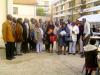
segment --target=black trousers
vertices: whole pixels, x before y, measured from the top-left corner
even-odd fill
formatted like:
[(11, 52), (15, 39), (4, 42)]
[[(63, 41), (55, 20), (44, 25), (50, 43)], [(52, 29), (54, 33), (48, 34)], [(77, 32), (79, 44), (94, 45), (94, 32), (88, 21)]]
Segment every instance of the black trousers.
[(53, 43), (49, 42), (46, 44), (45, 43), (46, 50), (50, 50), (50, 45), (52, 45), (52, 50), (53, 48)]
[(5, 44), (6, 48), (6, 59), (10, 59), (14, 58), (15, 45), (15, 43), (13, 42), (7, 42), (7, 44)]
[(23, 53), (27, 53), (28, 51), (28, 41), (24, 41), (22, 44), (22, 51)]
[(30, 48), (30, 50), (34, 50), (35, 52), (36, 48), (36, 42), (32, 41), (34, 40), (29, 40)]
[(90, 35), (88, 35), (83, 41), (83, 46), (85, 46), (89, 43)]

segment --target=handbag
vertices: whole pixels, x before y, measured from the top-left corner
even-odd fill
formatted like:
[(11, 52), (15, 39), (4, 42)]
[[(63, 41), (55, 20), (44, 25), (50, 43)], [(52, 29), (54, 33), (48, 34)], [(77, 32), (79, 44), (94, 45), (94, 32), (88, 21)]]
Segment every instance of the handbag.
[(65, 37), (65, 41), (68, 42), (72, 42), (72, 37)]

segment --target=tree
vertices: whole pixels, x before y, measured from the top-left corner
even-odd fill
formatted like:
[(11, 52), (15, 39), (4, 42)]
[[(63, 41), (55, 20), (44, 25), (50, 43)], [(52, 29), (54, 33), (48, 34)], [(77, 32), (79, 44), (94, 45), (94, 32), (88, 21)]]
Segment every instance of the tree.
[(44, 9), (40, 7), (39, 6), (36, 10), (37, 17), (38, 16), (45, 16), (46, 14)]

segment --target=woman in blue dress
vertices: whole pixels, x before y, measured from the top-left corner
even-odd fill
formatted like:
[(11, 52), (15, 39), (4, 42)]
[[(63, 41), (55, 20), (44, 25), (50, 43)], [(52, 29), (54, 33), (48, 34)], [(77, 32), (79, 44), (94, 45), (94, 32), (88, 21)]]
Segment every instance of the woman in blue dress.
[(57, 33), (58, 37), (58, 55), (62, 54), (62, 47), (64, 47), (64, 55), (66, 55), (66, 47), (68, 43), (67, 38), (69, 38), (70, 34), (70, 31), (68, 27), (64, 25), (66, 24), (63, 22), (61, 22), (60, 25), (60, 27)]

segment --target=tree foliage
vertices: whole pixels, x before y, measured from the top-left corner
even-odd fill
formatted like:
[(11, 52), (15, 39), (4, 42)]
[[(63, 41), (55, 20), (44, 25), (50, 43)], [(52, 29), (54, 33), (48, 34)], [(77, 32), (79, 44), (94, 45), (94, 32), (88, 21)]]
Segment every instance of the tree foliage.
[(39, 7), (36, 9), (36, 12), (37, 16), (45, 16), (45, 10), (43, 8)]

